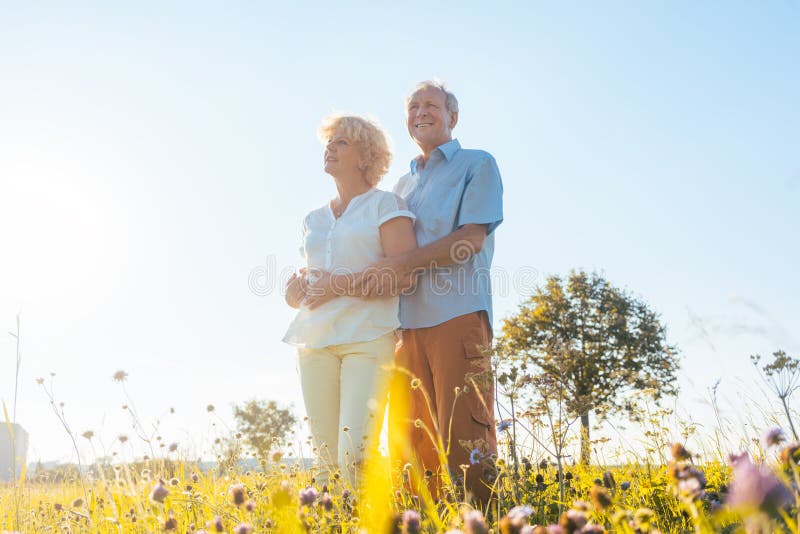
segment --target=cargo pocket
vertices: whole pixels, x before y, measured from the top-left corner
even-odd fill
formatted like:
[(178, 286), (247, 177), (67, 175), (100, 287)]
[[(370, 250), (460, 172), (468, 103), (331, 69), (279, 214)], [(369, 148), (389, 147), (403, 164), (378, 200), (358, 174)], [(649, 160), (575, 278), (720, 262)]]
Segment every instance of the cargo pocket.
[(464, 350), (465, 358), (470, 359), (488, 356), (488, 348), (483, 343), (483, 339), (478, 331), (474, 334), (466, 337), (462, 340)]
[(483, 412), (483, 410), (473, 408), (471, 412), (471, 418), (473, 422), (481, 427), (487, 432), (491, 429), (491, 424), (488, 420), (486, 416)]

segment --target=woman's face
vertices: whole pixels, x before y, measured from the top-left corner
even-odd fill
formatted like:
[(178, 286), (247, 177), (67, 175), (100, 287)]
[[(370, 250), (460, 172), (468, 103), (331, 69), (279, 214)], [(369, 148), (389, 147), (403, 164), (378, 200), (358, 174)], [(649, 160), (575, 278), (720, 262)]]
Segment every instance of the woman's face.
[(361, 165), (361, 156), (360, 151), (356, 144), (345, 137), (341, 133), (337, 132), (327, 143), (324, 152), (324, 169), (326, 173), (336, 177), (342, 177), (350, 175), (358, 175), (362, 172)]

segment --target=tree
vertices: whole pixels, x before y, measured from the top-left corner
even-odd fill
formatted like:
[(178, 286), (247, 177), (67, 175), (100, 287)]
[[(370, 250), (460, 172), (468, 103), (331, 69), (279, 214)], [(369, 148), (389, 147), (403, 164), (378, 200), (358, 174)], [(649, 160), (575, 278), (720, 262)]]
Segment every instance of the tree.
[(238, 429), (244, 438), (245, 442), (256, 454), (264, 465), (275, 444), (283, 440), (297, 422), (295, 415), (287, 408), (280, 408), (275, 401), (253, 400), (246, 401), (242, 406), (234, 406), (234, 415)]
[(624, 400), (627, 393), (641, 392), (658, 402), (663, 395), (676, 395), (677, 348), (666, 343), (666, 328), (645, 303), (614, 287), (598, 274), (572, 271), (565, 283), (558, 277), (550, 277), (527, 302), (521, 305), (518, 313), (503, 322), (503, 334), (497, 345), (500, 357), (516, 362), (524, 372), (529, 369), (560, 384), (567, 393), (566, 410), (581, 420), (581, 462), (588, 465), (590, 458), (590, 412), (594, 411), (601, 419), (612, 413), (631, 410), (634, 406)]

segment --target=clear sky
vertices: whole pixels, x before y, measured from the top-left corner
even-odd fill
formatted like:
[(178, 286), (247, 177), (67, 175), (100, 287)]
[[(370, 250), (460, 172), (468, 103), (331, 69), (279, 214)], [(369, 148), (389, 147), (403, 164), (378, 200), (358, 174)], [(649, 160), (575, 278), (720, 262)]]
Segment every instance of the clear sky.
[(253, 292), (251, 274), (297, 267), (300, 219), (335, 194), (332, 179), (321, 170), (322, 150), (314, 132), (323, 115), (339, 109), (377, 117), (394, 140), (395, 160), (381, 187), (391, 188), (417, 150), (405, 132), (402, 98), (417, 81), (438, 75), (458, 96), (462, 110), (455, 134), (464, 146), (488, 150), (497, 158), (505, 185), (505, 221), (497, 233), (495, 264), (499, 276), (515, 282), (495, 294), (496, 327), (546, 275), (593, 268), (659, 310), (682, 354), (680, 410), (708, 423), (707, 389), (719, 379), (723, 414), (736, 420), (743, 404), (760, 404), (748, 355), (782, 348), (799, 357), (800, 239), (800, 3), (776, 0), (764, 2), (336, 2), (226, 2), (38, 3), (0, 2), (0, 384), (0, 399), (13, 404), (14, 343), (5, 333), (22, 314), (23, 361), (17, 419), (31, 434), (30, 459), (70, 461), (70, 443), (35, 379), (54, 373), (54, 390), (74, 431), (93, 430), (111, 452), (118, 433), (133, 434), (121, 406), (129, 401), (110, 375), (121, 368), (130, 374), (127, 386), (145, 425), (159, 418), (164, 441), (178, 441), (185, 450), (203, 451), (215, 431), (205, 406), (214, 404), (223, 421), (230, 422), (232, 405), (252, 397), (277, 399), (303, 410), (292, 349), (280, 341), (293, 312), (284, 304), (277, 282)]

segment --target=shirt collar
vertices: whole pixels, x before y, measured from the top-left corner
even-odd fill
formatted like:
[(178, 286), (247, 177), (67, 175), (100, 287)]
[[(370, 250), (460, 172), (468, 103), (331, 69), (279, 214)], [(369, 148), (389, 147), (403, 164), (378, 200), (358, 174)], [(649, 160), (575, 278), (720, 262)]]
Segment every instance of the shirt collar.
[[(461, 149), (461, 145), (457, 139), (454, 139), (437, 147), (435, 150), (440, 151), (446, 160), (450, 161), (457, 151)], [(417, 156), (411, 160), (410, 166), (412, 173), (415, 173), (419, 167), (421, 162), (421, 156)]]

